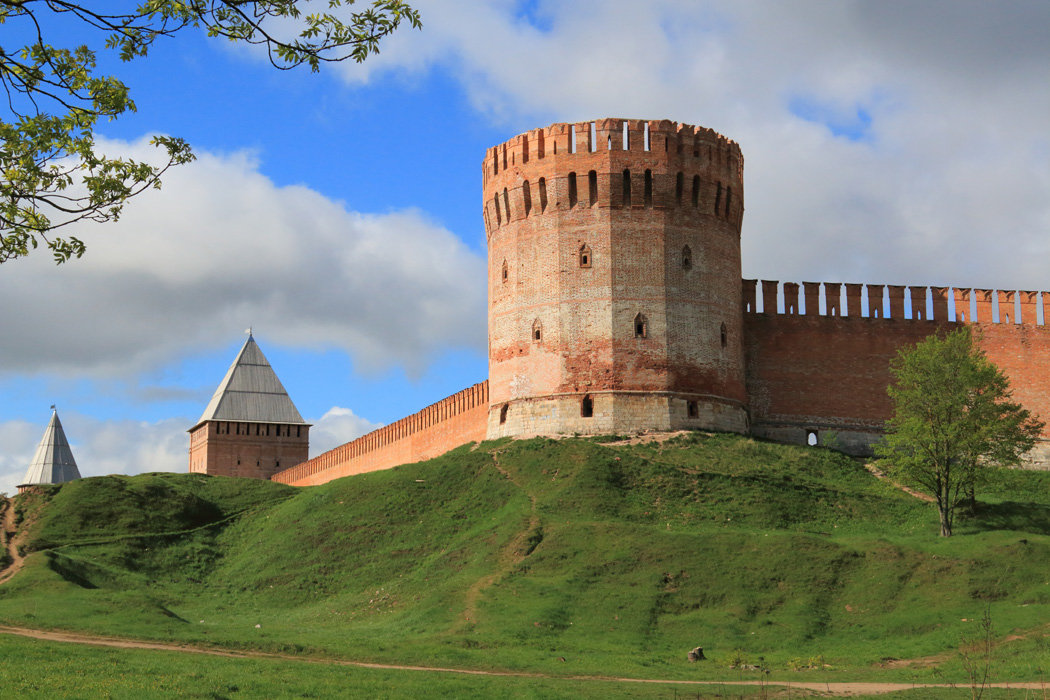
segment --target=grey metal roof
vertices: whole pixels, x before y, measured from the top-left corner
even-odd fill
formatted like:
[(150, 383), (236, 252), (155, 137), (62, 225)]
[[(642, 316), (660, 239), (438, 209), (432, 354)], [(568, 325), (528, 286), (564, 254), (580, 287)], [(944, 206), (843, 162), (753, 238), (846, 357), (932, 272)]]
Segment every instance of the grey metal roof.
[(277, 376), (250, 334), (244, 345), (233, 362), (196, 425), (212, 420), (290, 424), (305, 424)]
[(54, 411), (27, 471), (22, 485), (39, 484), (56, 484), (81, 478), (56, 410)]

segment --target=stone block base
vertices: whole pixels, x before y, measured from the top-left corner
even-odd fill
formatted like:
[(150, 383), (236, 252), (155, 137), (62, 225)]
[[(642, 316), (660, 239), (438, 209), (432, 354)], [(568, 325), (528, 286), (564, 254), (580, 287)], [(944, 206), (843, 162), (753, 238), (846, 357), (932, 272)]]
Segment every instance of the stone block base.
[(509, 436), (634, 434), (649, 430), (664, 431), (689, 429), (744, 433), (748, 431), (747, 413), (739, 403), (710, 396), (621, 392), (599, 392), (591, 394), (576, 394), (517, 400), (492, 404), (489, 409), (487, 439), (494, 439)]

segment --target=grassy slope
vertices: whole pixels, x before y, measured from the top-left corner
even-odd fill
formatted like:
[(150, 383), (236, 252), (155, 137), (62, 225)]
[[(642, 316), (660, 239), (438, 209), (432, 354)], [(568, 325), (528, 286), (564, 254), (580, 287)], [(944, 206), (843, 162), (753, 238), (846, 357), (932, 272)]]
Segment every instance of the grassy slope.
[[(584, 440), (488, 443), (422, 464), (344, 479), (320, 487), (293, 489), (275, 484), (187, 475), (92, 478), (50, 490), (22, 505), (37, 551), (20, 574), (0, 589), (0, 621), (295, 652), (300, 650), (390, 662), (678, 678), (724, 677), (730, 660), (741, 657), (782, 671), (820, 657), (833, 668), (808, 675), (937, 680), (931, 671), (881, 669), (884, 657), (913, 658), (952, 652), (988, 605), (1000, 637), (1023, 636), (1002, 646), (1001, 677), (1038, 679), (1050, 660), (1043, 634), (1050, 619), (1050, 500), (1047, 473), (999, 473), (978, 518), (960, 525), (956, 538), (939, 539), (934, 509), (872, 478), (857, 463), (829, 451), (771, 445), (737, 437), (694, 435), (665, 445), (611, 446)], [(702, 644), (712, 662), (688, 665), (684, 652)], [(960, 680), (957, 662), (948, 657), (939, 672)]]

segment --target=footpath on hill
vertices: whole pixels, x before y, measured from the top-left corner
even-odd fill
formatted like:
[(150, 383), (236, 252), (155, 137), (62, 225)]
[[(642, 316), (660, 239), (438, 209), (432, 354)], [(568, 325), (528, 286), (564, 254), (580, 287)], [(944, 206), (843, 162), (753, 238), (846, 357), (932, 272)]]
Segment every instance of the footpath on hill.
[[(611, 676), (580, 676), (510, 671), (486, 670), (377, 663), (319, 657), (297, 656), (257, 651), (237, 651), (175, 643), (157, 642), (52, 630), (46, 630), (0, 625), (0, 633), (53, 642), (117, 648), (152, 650), (236, 658), (257, 658), (373, 669), (486, 676), (625, 683), (700, 686), (756, 686), (777, 687), (810, 691), (826, 696), (844, 696), (875, 695), (920, 688), (942, 688), (961, 687), (960, 684), (896, 683), (882, 682), (810, 682), (767, 680), (736, 681), (709, 680), (642, 679)], [(986, 687), (1025, 690), (1045, 690), (1045, 682), (1000, 682), (987, 684)]]
[(17, 529), (15, 509), (13, 500), (5, 498), (0, 506), (3, 510), (2, 528), (0, 528), (0, 543), (6, 550), (9, 561), (6, 567), (0, 573), (0, 585), (11, 578), (23, 567), (24, 557), (20, 554), (18, 546)]

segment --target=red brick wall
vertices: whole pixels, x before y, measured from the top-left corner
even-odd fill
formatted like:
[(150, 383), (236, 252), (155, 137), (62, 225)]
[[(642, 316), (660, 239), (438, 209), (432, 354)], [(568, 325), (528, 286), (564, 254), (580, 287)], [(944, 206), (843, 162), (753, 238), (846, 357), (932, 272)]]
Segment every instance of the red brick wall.
[[(904, 319), (905, 299), (901, 288), (890, 288), (889, 319), (882, 305), (882, 287), (875, 287), (869, 315), (860, 315), (859, 291), (848, 289), (847, 316), (821, 315), (816, 311), (818, 296), (808, 283), (802, 287), (807, 301), (805, 315), (798, 315), (795, 287), (788, 284), (787, 307), (796, 304), (796, 314), (777, 313), (767, 284), (765, 313), (744, 313), (745, 354), (753, 433), (788, 442), (805, 442), (807, 429), (817, 431), (822, 438), (833, 430), (841, 447), (862, 453), (879, 434), (892, 409), (885, 387), (892, 381), (888, 366), (900, 348), (917, 343), (938, 330), (954, 328), (943, 289), (934, 288), (932, 320)], [(991, 306), (979, 307), (973, 328), (981, 349), (1009, 376), (1015, 399), (1044, 420), (1050, 419), (1050, 326), (1038, 325), (1034, 307), (1022, 306), (1023, 325), (1015, 322), (994, 323)], [(912, 288), (913, 303), (908, 304), (911, 315), (928, 317), (924, 288)], [(1001, 296), (1000, 319), (1016, 321), (1011, 297)], [(957, 312), (971, 318), (968, 294), (958, 294)], [(753, 281), (745, 281), (745, 304), (755, 305)], [(833, 290), (831, 306), (838, 306), (838, 285), (829, 285)], [(1036, 453), (1047, 452), (1044, 445)]]
[(193, 429), (190, 438), (190, 472), (229, 476), (269, 479), (271, 475), (283, 468), (302, 462), (308, 457), (309, 426), (221, 421), (209, 421)]
[(488, 381), (475, 385), (427, 407), (416, 413), (302, 463), (273, 475), (270, 480), (298, 486), (316, 485), (346, 476), (391, 468), (399, 465), (433, 458), (466, 443), (484, 440), (488, 407)]

